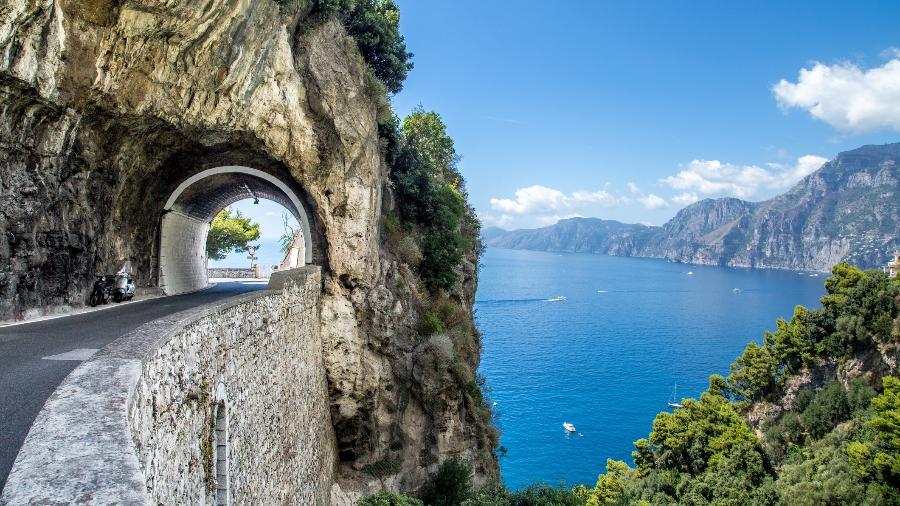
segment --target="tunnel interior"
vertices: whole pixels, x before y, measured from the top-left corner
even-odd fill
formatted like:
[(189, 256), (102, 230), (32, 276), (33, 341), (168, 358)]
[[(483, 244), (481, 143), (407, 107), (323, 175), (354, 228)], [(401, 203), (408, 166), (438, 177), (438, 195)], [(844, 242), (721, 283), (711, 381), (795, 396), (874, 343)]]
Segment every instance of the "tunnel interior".
[(298, 245), (299, 253), (292, 256), (288, 268), (297, 267), (313, 262), (313, 238), (308, 214), (298, 191), (289, 183), (265, 171), (243, 166), (222, 166), (201, 171), (182, 181), (171, 194), (164, 205), (160, 226), (158, 287), (167, 295), (191, 292), (204, 288), (208, 285), (207, 269), (206, 240), (211, 222), (218, 212), (237, 201), (248, 199), (264, 199), (276, 202), (293, 214), (300, 226), (303, 241)]

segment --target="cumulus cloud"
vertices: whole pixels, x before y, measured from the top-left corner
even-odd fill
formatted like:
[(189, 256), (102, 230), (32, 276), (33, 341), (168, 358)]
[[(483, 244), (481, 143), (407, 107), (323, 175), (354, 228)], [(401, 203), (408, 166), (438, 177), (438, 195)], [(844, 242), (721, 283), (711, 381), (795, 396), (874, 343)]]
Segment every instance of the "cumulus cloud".
[(830, 65), (815, 62), (811, 68), (801, 69), (796, 83), (783, 79), (773, 86), (772, 90), (780, 106), (786, 110), (794, 107), (805, 109), (815, 118), (825, 122), (841, 130), (859, 133), (887, 127), (900, 131), (900, 49), (891, 48), (883, 54), (890, 60), (880, 67), (865, 69), (851, 63), (841, 63)]
[(638, 196), (638, 201), (642, 204), (649, 209), (656, 209), (669, 206), (669, 203), (664, 199), (656, 195), (651, 193), (651, 194), (639, 197)]
[(641, 193), (640, 189), (636, 184), (632, 182), (628, 182), (627, 185), (629, 189), (630, 193), (637, 194)]
[(532, 226), (536, 224), (552, 224), (560, 219), (581, 216), (591, 207), (610, 208), (626, 205), (632, 202), (630, 198), (612, 191), (609, 184), (595, 191), (577, 191), (567, 194), (559, 190), (538, 185), (521, 188), (515, 191), (514, 198), (490, 198), (491, 212), (481, 214), (481, 218), (484, 223), (505, 228), (516, 225), (521, 226)]
[(672, 197), (672, 201), (678, 204), (683, 205), (688, 205), (698, 201), (699, 197), (697, 193), (691, 192), (684, 192)]
[(770, 192), (787, 188), (823, 165), (828, 159), (812, 155), (807, 155), (797, 159), (795, 165), (788, 165), (773, 163), (765, 166), (733, 164), (716, 160), (694, 160), (683, 166), (681, 171), (674, 175), (661, 179), (661, 182), (677, 190), (682, 190), (682, 193), (673, 198), (673, 201), (683, 204), (698, 200), (698, 195), (715, 196), (732, 196), (744, 199), (759, 197), (764, 192)]

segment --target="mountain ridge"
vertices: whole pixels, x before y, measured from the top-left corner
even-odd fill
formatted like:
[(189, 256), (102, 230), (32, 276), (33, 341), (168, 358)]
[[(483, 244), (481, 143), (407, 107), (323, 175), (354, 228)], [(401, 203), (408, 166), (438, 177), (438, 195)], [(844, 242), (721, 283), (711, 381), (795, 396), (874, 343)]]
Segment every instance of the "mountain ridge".
[(731, 197), (701, 200), (683, 208), (663, 226), (651, 226), (594, 218), (570, 218), (542, 228), (505, 231), (496, 227), (487, 227), (481, 236), (485, 245), (515, 249), (592, 253), (665, 259), (686, 263), (740, 267), (827, 271), (839, 261), (846, 260), (864, 267), (879, 267), (889, 254), (900, 246), (900, 143), (868, 145), (839, 154), (816, 171), (803, 178), (785, 193), (765, 201), (751, 202)]

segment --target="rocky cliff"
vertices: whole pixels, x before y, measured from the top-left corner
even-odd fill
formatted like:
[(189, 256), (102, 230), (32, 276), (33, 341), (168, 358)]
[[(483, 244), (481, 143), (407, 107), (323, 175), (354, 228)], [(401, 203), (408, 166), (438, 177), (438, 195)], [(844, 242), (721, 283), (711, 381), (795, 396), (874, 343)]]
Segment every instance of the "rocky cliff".
[(840, 154), (786, 193), (768, 201), (753, 203), (734, 198), (706, 199), (686, 207), (662, 227), (648, 227), (595, 219), (577, 218), (539, 229), (499, 233), (495, 230), (484, 240), (488, 246), (540, 250), (585, 252), (670, 259), (674, 261), (700, 264), (827, 271), (837, 262), (845, 260), (864, 267), (876, 267), (882, 265), (890, 253), (900, 245), (900, 143), (878, 146), (866, 146)]
[[(0, 315), (6, 318), (82, 304), (95, 274), (113, 271), (124, 260), (131, 260), (141, 287), (156, 283), (159, 223), (164, 201), (178, 183), (199, 170), (226, 165), (250, 166), (297, 185), (310, 214), (315, 255), (322, 265), (321, 327), (338, 458), (335, 463), (346, 487), (364, 490), (376, 482), (360, 470), (389, 456), (399, 463), (389, 479), (404, 490), (418, 487), (437, 462), (456, 455), (472, 460), (483, 476), (497, 475), (497, 464), (490, 443), (469, 424), (462, 393), (445, 388), (426, 400), (413, 366), (420, 346), (414, 335), (418, 309), (415, 276), (383, 248), (380, 233), (382, 211), (395, 205), (384, 197), (388, 181), (378, 133), (378, 120), (388, 114), (383, 87), (372, 75), (353, 41), (337, 21), (310, 23), (308, 3), (263, 1), (187, 0), (8, 0), (0, 8), (0, 137)], [(455, 295), (470, 317), (476, 274), (471, 259)], [(479, 357), (474, 354), (466, 358), (474, 369)]]

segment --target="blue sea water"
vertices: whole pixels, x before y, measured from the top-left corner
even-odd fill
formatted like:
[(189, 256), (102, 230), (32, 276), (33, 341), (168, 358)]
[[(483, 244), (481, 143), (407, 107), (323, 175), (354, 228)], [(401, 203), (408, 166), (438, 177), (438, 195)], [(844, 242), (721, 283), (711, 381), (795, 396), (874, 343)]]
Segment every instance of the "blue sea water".
[[(739, 269), (678, 264), (660, 260), (508, 250), (490, 248), (483, 257), (476, 303), (476, 319), (483, 336), (483, 352), (480, 372), (487, 378), (507, 453), (501, 460), (502, 477), (509, 488), (517, 489), (534, 482), (571, 485), (595, 483), (608, 458), (631, 461), (632, 441), (648, 435), (655, 414), (667, 408), (676, 382), (678, 397), (696, 396), (706, 389), (710, 373), (727, 374), (729, 365), (751, 339), (761, 341), (764, 331), (775, 327), (776, 318), (791, 316), (795, 304), (818, 307), (825, 275), (815, 277), (788, 271)], [(567, 435), (561, 423), (572, 422), (580, 434)], [(561, 294), (566, 301), (550, 301)]]
[[(279, 265), (284, 256), (278, 238), (261, 238), (252, 243), (259, 246), (258, 250), (256, 254), (259, 265), (269, 267), (275, 265)], [(207, 263), (209, 267), (231, 268), (249, 268), (251, 263), (246, 252), (232, 252), (227, 254), (225, 259), (221, 260), (211, 260)]]

